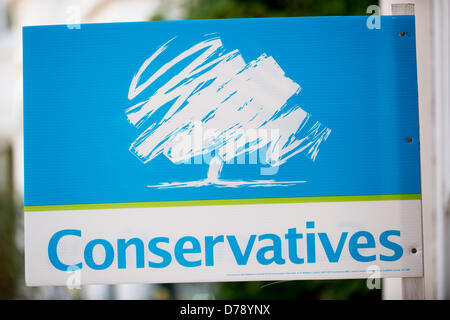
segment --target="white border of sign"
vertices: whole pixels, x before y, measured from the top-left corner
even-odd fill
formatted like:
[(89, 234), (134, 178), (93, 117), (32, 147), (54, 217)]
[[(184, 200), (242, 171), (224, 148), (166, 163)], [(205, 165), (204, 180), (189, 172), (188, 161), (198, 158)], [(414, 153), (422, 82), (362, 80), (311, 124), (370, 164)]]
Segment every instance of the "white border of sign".
[[(318, 203), (277, 204), (188, 207), (79, 210), (25, 213), (25, 225), (33, 229), (26, 232), (26, 267), (26, 280), (28, 285), (66, 285), (73, 270), (59, 271), (52, 266), (48, 256), (49, 239), (57, 232), (66, 229), (80, 229), (81, 237), (67, 236), (59, 241), (57, 249), (59, 259), (68, 266), (83, 263), (80, 273), (80, 284), (183, 282), (275, 280), (312, 279), (367, 278), (375, 273), (380, 277), (418, 277), (422, 276), (421, 200), (393, 200), (389, 201), (361, 201)], [(282, 242), (282, 256), (286, 263), (282, 265), (276, 263), (261, 265), (256, 258), (257, 251), (272, 242), (255, 240), (247, 265), (238, 265), (226, 240), (226, 235), (235, 235), (242, 252), (246, 247), (250, 235), (259, 235), (269, 233), (278, 235)], [(95, 239), (106, 239), (114, 249), (114, 259), (111, 265), (103, 270), (93, 270), (86, 265), (83, 253), (88, 242)], [(358, 250), (363, 256), (377, 255), (374, 262), (358, 262), (349, 254), (348, 243), (352, 234), (364, 230), (371, 231), (376, 243), (374, 248), (363, 248)], [(200, 242), (200, 253), (185, 254), (186, 260), (201, 261), (201, 266), (191, 268), (180, 265), (173, 255), (175, 242), (183, 236), (195, 236)], [(141, 239), (145, 245), (145, 268), (136, 268), (136, 249), (131, 245), (126, 251), (127, 268), (119, 270), (117, 262), (117, 239), (122, 238), (127, 240), (134, 237)], [(148, 261), (161, 261), (160, 257), (151, 254), (146, 245), (153, 237), (169, 237), (170, 243), (159, 245), (172, 255), (172, 261), (169, 266), (160, 269), (148, 268)], [(392, 255), (392, 250), (381, 246), (378, 239), (384, 230), (400, 230), (401, 237), (394, 239), (403, 249), (402, 258), (396, 261), (379, 261), (380, 254)], [(318, 238), (317, 233), (326, 233), (335, 249), (343, 232), (349, 232), (338, 263), (330, 263)], [(298, 242), (299, 257), (304, 257), (304, 264), (294, 264), (289, 260), (288, 241), (284, 236), (291, 227), (305, 235)], [(214, 266), (205, 266), (205, 236), (214, 236), (225, 235), (225, 241), (214, 246)], [(307, 263), (306, 233), (314, 233), (316, 258), (315, 263)], [(105, 259), (105, 250), (99, 245), (94, 251), (94, 260), (100, 265)], [(305, 229), (306, 221), (314, 221), (314, 229)], [(103, 228), (104, 218), (108, 218), (108, 228)]]

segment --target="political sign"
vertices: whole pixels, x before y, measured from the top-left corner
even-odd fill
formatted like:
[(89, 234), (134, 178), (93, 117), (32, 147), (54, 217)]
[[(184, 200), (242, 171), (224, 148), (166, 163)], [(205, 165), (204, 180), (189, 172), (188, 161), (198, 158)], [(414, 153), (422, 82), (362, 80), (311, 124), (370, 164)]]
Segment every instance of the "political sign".
[(63, 25), (23, 27), (23, 48), (26, 281), (28, 285), (65, 285), (75, 271), (81, 284), (276, 280), (386, 277), (414, 277), (422, 275), (422, 235), (419, 133), (414, 16), (382, 16), (379, 29), (367, 27), (367, 16), (344, 17), (276, 18), (81, 24), (79, 29)]

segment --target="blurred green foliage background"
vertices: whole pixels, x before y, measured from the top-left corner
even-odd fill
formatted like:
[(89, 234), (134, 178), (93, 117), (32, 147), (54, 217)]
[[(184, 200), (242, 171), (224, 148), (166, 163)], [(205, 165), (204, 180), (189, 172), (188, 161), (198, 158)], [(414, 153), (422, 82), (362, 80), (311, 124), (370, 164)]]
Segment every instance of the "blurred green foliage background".
[[(367, 8), (371, 5), (378, 5), (378, 1), (374, 0), (186, 0), (183, 5), (185, 14), (185, 19), (212, 19), (235, 18), (281, 17), (308, 16), (336, 16), (359, 15), (366, 15)], [(165, 7), (170, 3), (163, 1), (158, 12), (150, 20), (166, 20)]]
[(16, 241), (17, 228), (17, 222), (19, 214), (23, 214), (15, 200), (13, 189), (12, 164), (12, 147), (0, 141), (0, 299), (9, 299), (17, 297), (18, 281), (23, 273), (23, 263), (22, 252), (18, 249)]

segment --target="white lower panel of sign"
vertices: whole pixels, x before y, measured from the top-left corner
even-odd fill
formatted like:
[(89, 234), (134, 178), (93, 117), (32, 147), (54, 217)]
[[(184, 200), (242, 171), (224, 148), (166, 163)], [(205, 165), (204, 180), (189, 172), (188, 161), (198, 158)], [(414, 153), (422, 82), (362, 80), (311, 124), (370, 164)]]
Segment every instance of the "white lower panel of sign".
[(417, 277), (423, 274), (422, 255), (421, 200), (388, 201), (310, 203), (147, 208), (82, 210), (35, 212), (25, 212), (26, 283), (31, 286), (48, 285), (65, 285), (74, 280), (87, 284), (244, 281), (261, 280), (321, 279), (384, 277)]

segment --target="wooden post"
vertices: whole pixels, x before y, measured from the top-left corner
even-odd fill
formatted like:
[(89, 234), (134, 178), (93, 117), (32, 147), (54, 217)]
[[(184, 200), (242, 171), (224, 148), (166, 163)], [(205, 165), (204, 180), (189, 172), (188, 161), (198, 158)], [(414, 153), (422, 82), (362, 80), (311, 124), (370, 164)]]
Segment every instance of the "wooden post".
[(392, 15), (415, 15), (414, 4), (410, 3), (405, 3), (407, 4), (392, 4), (391, 11), (392, 11)]
[[(413, 300), (424, 299), (426, 298), (425, 291), (425, 277), (418, 278), (402, 278), (400, 281), (400, 296), (396, 296), (394, 297), (383, 294), (384, 297), (389, 299), (396, 298), (407, 300)], [(391, 15), (415, 15), (415, 7), (413, 3), (391, 3)], [(424, 195), (422, 198), (422, 228), (424, 228), (425, 220), (424, 214), (430, 215), (430, 209), (426, 207), (427, 212), (425, 214), (424, 205)], [(424, 244), (427, 239), (423, 231), (422, 236), (424, 243), (423, 250), (424, 261), (426, 261), (425, 254), (431, 254), (425, 251), (429, 248)], [(419, 99), (419, 113), (422, 115), (420, 120), (423, 120), (423, 110), (424, 106)], [(421, 167), (424, 168), (423, 161), (425, 160), (421, 154)], [(419, 83), (418, 88), (419, 92), (421, 89), (420, 81), (425, 79), (418, 79)], [(419, 124), (421, 129), (425, 129), (423, 124)], [(424, 153), (424, 148), (421, 148), (421, 153)], [(424, 190), (424, 184), (422, 184), (422, 193)], [(423, 136), (423, 132), (421, 132), (421, 141)], [(423, 140), (421, 146), (425, 144)], [(419, 67), (419, 60), (418, 62), (418, 69)], [(424, 174), (422, 171), (422, 177)]]

